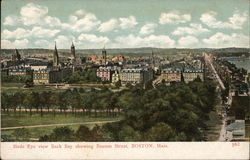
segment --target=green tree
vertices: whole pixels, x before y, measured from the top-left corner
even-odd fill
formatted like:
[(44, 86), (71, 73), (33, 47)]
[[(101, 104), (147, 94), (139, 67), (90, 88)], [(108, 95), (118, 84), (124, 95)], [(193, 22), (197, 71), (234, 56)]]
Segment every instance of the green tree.
[(168, 125), (165, 123), (162, 122), (158, 123), (154, 126), (147, 132), (145, 137), (147, 138), (144, 140), (155, 141), (165, 141), (174, 140), (174, 139), (176, 135), (172, 128)]
[(16, 128), (12, 134), (15, 138), (17, 142), (18, 141), (29, 141), (30, 134), (28, 130), (24, 128), (18, 128), (17, 130)]

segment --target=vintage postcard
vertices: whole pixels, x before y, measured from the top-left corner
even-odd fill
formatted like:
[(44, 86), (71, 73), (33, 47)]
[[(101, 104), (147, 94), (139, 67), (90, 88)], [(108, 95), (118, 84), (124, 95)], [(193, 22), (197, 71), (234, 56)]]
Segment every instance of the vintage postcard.
[(1, 0), (1, 159), (139, 159), (249, 159), (250, 123), (250, 97), (249, 14), (249, 0), (244, 0)]

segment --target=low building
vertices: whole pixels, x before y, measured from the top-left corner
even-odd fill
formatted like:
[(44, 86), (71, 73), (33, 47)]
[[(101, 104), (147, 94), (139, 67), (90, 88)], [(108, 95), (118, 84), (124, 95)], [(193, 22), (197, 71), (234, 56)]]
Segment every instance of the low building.
[(50, 69), (46, 69), (38, 70), (33, 72), (33, 81), (35, 85), (42, 84), (58, 83), (63, 81), (66, 77), (71, 75), (72, 73), (72, 69), (70, 68), (62, 68), (64, 69), (56, 70)]
[(34, 71), (33, 74), (33, 81), (35, 85), (42, 84), (48, 84), (53, 83), (60, 82), (61, 78), (61, 76), (60, 71), (51, 70), (47, 69), (43, 69), (43, 70)]
[(120, 76), (118, 71), (116, 70), (112, 75), (112, 83), (115, 83), (119, 81), (120, 80)]
[(121, 70), (120, 77), (122, 85), (123, 84), (131, 83), (132, 84), (143, 83), (149, 81), (153, 79), (153, 71), (150, 69), (139, 68), (137, 69), (125, 69)]
[(16, 68), (14, 69), (9, 69), (8, 74), (10, 75), (14, 75), (12, 76), (17, 75), (28, 75), (32, 74), (32, 72), (30, 68)]
[(112, 71), (111, 67), (99, 67), (97, 70), (97, 78), (98, 76), (101, 80), (102, 81), (106, 81), (111, 82), (111, 76), (113, 71)]
[(204, 74), (203, 70), (192, 70), (186, 69), (185, 71), (184, 69), (183, 76), (184, 80), (187, 84), (188, 83), (194, 80), (199, 77), (201, 80), (202, 81), (204, 81)]
[(161, 71), (161, 76), (162, 80), (164, 80), (166, 82), (180, 82), (181, 80), (181, 71), (180, 69), (166, 68)]
[(30, 66), (32, 71), (33, 69), (35, 71), (47, 69), (47, 65), (32, 65)]

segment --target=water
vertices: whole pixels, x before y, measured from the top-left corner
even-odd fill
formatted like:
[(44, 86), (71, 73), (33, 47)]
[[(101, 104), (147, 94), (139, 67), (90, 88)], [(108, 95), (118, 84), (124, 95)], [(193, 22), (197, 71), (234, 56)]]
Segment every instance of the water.
[(246, 58), (247, 57), (225, 57), (222, 59), (224, 59), (230, 62), (235, 64), (237, 68), (243, 68), (247, 70), (249, 74), (250, 72), (250, 57)]

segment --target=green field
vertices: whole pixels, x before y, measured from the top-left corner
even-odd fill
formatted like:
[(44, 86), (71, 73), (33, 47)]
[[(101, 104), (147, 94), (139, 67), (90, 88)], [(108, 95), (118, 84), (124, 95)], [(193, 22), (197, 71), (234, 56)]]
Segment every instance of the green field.
[[(1, 126), (2, 128), (9, 127), (26, 126), (39, 125), (54, 124), (73, 123), (85, 122), (106, 121), (119, 120), (123, 118), (121, 117), (114, 117), (116, 118), (108, 117), (97, 117), (99, 118), (84, 116), (80, 113), (78, 113), (75, 117), (75, 115), (71, 113), (67, 113), (66, 117), (64, 113), (57, 113), (55, 117), (54, 117), (52, 113), (46, 113), (42, 118), (39, 113), (33, 113), (31, 117), (28, 113), (24, 113), (24, 112), (19, 115), (19, 113), (13, 114), (15, 113), (11, 112), (9, 114), (1, 112)], [(54, 128), (58, 127), (56, 126), (50, 126), (48, 127), (28, 128), (26, 129), (29, 131), (30, 135), (30, 139), (37, 139), (42, 136), (46, 134), (50, 134)], [(15, 139), (16, 138), (12, 135), (15, 129), (10, 129), (12, 130), (1, 130), (1, 135), (3, 136), (7, 136), (11, 139)], [(77, 130), (80, 125), (76, 124), (77, 125), (73, 125), (67, 126), (73, 130)], [(90, 128), (91, 128), (95, 125), (93, 124), (85, 124)], [(99, 124), (97, 125), (101, 125), (103, 124)], [(61, 127), (63, 126), (58, 126)]]

